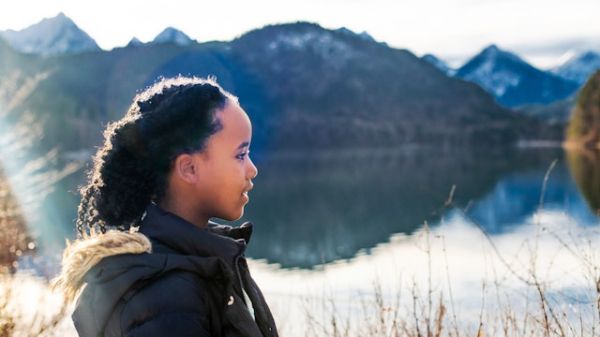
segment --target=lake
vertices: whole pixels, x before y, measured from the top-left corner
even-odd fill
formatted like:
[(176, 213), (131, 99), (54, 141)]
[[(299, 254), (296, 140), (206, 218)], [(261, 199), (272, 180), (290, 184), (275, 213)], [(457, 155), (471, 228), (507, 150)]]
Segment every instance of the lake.
[[(594, 289), (600, 253), (597, 210), (600, 198), (600, 162), (596, 153), (566, 154), (559, 148), (433, 148), (414, 145), (401, 148), (307, 151), (282, 151), (275, 153), (260, 153), (254, 159), (259, 171), (244, 218), (232, 224), (250, 221), (254, 222), (254, 233), (247, 251), (254, 277), (264, 290), (285, 335), (303, 335), (312, 315), (325, 322), (333, 313), (346, 317), (357, 317), (366, 312), (362, 300), (379, 291), (387, 302), (402, 296), (399, 306), (407, 313), (419, 307), (426, 317), (431, 317), (431, 296), (435, 302), (443, 295), (449, 315), (457, 315), (463, 329), (476, 327), (480, 312), (490, 313), (509, 306), (517, 312), (536, 300), (536, 293), (531, 291), (531, 280), (541, 279), (550, 303), (567, 315), (594, 315)], [(43, 205), (44, 219), (31, 230), (41, 236), (39, 248), (45, 258), (25, 256), (20, 259), (21, 268), (32, 267), (47, 273), (57, 271), (54, 265), (66, 237), (75, 237), (69, 220), (75, 218), (76, 185), (82, 183), (80, 174), (62, 182)], [(420, 302), (410, 304), (416, 297)]]

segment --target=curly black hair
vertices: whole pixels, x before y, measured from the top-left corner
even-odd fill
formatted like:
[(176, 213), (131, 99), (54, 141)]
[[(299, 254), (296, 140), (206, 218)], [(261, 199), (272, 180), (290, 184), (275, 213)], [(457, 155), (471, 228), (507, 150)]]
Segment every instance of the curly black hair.
[(216, 115), (217, 111), (222, 110), (229, 100), (237, 101), (236, 97), (226, 91), (213, 79), (180, 77), (161, 80), (136, 96), (124, 117), (117, 121), (109, 124), (104, 132), (104, 144), (97, 152), (93, 160), (93, 166), (88, 175), (88, 183), (80, 189), (81, 197), (76, 224), (79, 235), (86, 236), (99, 231), (105, 233), (108, 227), (126, 231), (132, 226), (139, 225), (146, 207), (150, 201), (160, 201), (164, 196), (168, 184), (167, 177), (175, 158), (181, 154), (202, 151), (209, 137), (220, 130), (222, 126)]

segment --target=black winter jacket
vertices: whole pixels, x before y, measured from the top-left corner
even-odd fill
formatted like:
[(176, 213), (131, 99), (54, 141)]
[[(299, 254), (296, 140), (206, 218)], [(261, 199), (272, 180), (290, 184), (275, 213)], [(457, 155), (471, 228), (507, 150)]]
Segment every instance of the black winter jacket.
[[(101, 254), (107, 255), (85, 273), (83, 282), (87, 283), (79, 298), (72, 318), (80, 337), (119, 337), (123, 336), (134, 337), (223, 337), (238, 336), (261, 337), (278, 337), (277, 329), (270, 311), (260, 290), (251, 277), (243, 254), (252, 232), (252, 225), (248, 222), (237, 228), (210, 223), (208, 228), (200, 229), (181, 218), (160, 208), (154, 204), (150, 204), (139, 230), (151, 243), (152, 253), (122, 253), (125, 245), (116, 240), (102, 242)], [(114, 247), (119, 247), (120, 254), (110, 256), (106, 251), (115, 251)], [(249, 298), (254, 312), (253, 316), (244, 298)], [(243, 296), (242, 286), (248, 296)]]

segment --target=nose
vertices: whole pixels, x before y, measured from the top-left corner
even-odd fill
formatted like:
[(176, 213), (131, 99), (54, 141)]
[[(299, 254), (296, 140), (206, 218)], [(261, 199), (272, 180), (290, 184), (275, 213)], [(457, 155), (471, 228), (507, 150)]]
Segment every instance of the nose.
[(254, 179), (258, 174), (258, 170), (256, 166), (254, 165), (253, 161), (249, 158), (248, 163), (249, 163), (248, 170), (249, 179)]

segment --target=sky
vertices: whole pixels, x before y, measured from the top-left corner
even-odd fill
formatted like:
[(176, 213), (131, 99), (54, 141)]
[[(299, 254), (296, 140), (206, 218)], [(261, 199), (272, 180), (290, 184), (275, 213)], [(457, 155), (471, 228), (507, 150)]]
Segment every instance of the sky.
[(108, 0), (100, 1), (78, 0), (27, 0), (11, 1), (1, 0), (0, 5), (0, 30), (21, 29), (62, 12), (75, 21), (77, 25), (95, 39), (100, 47), (106, 50), (125, 45), (134, 36), (145, 42), (151, 40), (167, 26), (174, 26), (200, 42), (211, 40), (230, 40), (248, 31), (265, 25), (298, 21), (315, 22), (326, 28), (346, 27), (356, 32), (366, 31), (377, 40), (396, 48), (405, 48), (420, 56), (431, 52), (456, 67), (491, 43), (518, 54), (538, 67), (549, 68), (584, 50), (600, 50), (600, 25), (598, 19), (600, 0), (344, 0), (221, 0), (217, 1), (193, 0), (156, 1), (152, 0)]

